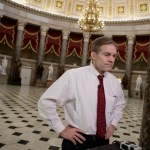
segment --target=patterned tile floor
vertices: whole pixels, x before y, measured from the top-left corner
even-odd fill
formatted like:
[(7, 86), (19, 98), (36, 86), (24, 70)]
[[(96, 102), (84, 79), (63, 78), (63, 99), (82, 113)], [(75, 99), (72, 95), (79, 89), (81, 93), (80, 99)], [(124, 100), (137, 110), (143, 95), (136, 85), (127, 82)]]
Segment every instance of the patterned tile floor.
[[(37, 103), (38, 99), (47, 88), (30, 87), (24, 86), (18, 86), (4, 85), (0, 84), (0, 149), (3, 150), (60, 150), (62, 139), (59, 135), (54, 132), (48, 125), (39, 115), (37, 109)], [(123, 118), (120, 122), (118, 128), (115, 132), (113, 136), (110, 140), (111, 142), (115, 140), (124, 141), (131, 141), (137, 144), (139, 143), (139, 136), (142, 112), (143, 101), (139, 99), (131, 99), (127, 98), (127, 105), (124, 114)], [(63, 121), (64, 119), (63, 108), (59, 106), (58, 111)]]

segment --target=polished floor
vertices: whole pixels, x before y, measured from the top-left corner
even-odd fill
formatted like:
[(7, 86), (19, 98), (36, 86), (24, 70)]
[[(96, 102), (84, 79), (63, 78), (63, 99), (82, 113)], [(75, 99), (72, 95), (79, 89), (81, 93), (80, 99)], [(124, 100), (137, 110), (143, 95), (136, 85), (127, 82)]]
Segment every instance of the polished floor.
[[(47, 88), (32, 87), (22, 86), (13, 86), (0, 84), (0, 149), (3, 150), (60, 150), (62, 138), (57, 134), (48, 126), (47, 122), (42, 119), (39, 115), (37, 109), (37, 103), (38, 99)], [(118, 128), (115, 132), (113, 136), (110, 140), (111, 142), (115, 140), (122, 141), (131, 141), (137, 144), (139, 143), (139, 134), (141, 125), (142, 109), (143, 101), (140, 99), (133, 99), (126, 98), (127, 102), (127, 106), (126, 106), (122, 120), (119, 123)], [(64, 117), (63, 108), (59, 107), (58, 111), (63, 121), (64, 121)]]

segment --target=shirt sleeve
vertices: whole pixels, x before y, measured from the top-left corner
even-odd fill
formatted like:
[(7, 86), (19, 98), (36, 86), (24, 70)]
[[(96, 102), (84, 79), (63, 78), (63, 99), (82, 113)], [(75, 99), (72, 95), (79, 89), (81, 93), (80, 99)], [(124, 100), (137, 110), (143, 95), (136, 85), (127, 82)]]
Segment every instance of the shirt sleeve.
[(111, 124), (116, 127), (117, 127), (118, 122), (119, 122), (122, 117), (124, 108), (125, 108), (125, 104), (126, 104), (124, 96), (123, 91), (120, 84), (118, 84), (118, 88), (117, 89), (118, 93), (116, 99), (116, 101), (114, 105), (114, 109), (112, 114), (113, 118)]
[(38, 110), (40, 115), (47, 120), (49, 125), (51, 125), (55, 132), (59, 133), (65, 129), (65, 127), (62, 122), (59, 116), (58, 115), (57, 110), (56, 112), (57, 105), (62, 105), (67, 101), (71, 100), (71, 85), (69, 77), (69, 75), (68, 71), (67, 71), (47, 89), (44, 93), (40, 98), (38, 102)]

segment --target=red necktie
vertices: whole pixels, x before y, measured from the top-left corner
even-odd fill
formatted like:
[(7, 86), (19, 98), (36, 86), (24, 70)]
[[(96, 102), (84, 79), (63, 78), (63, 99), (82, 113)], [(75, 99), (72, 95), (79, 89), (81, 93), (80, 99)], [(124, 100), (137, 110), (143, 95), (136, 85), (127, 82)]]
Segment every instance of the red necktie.
[(98, 74), (98, 78), (100, 82), (100, 85), (98, 85), (98, 97), (97, 112), (97, 135), (101, 137), (101, 138), (105, 138), (106, 129), (106, 125), (105, 112), (105, 96), (103, 84), (103, 76), (99, 75)]

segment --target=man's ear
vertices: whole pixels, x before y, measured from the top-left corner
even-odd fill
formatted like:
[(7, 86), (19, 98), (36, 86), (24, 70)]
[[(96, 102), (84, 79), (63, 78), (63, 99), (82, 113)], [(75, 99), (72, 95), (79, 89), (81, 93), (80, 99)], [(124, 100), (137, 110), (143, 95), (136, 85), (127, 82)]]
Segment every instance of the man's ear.
[(94, 60), (95, 60), (97, 56), (96, 52), (92, 51), (91, 52), (91, 59)]

